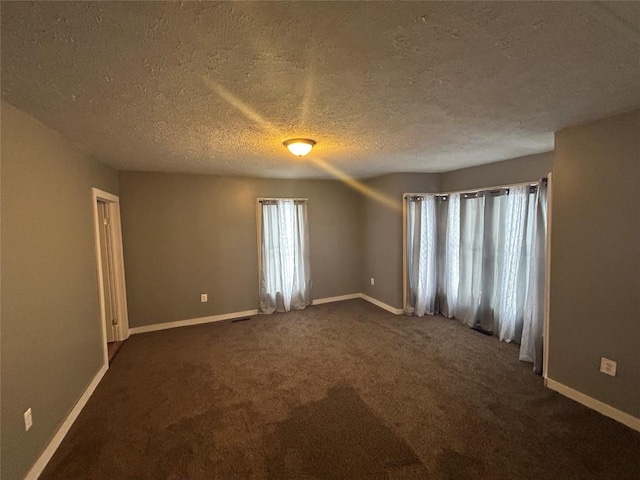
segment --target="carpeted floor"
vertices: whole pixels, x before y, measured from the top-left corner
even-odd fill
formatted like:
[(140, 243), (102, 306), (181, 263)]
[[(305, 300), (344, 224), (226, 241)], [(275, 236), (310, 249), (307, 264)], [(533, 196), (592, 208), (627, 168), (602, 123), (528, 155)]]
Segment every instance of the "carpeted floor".
[(412, 318), (392, 315), (362, 300), (309, 307), (303, 311), (254, 317), (249, 322), (223, 322), (137, 335), (128, 340), (40, 479), (160, 479), (165, 480), (244, 479), (640, 479), (640, 434), (542, 387), (542, 379), (532, 373), (529, 365), (519, 362), (517, 347), (473, 331), (454, 321), (438, 317)]

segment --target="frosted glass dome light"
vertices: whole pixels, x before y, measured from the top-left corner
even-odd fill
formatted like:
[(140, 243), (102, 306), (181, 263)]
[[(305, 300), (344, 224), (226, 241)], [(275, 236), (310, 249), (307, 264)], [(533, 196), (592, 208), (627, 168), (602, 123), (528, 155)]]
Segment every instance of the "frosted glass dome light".
[(300, 157), (307, 155), (311, 150), (316, 143), (314, 140), (301, 138), (297, 138), (293, 139), (287, 140), (283, 143), (293, 155)]

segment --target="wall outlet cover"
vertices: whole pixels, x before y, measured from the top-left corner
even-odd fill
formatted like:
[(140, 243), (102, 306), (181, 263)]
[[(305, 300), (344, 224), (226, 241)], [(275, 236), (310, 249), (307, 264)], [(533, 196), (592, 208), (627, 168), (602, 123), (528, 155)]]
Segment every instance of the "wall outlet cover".
[(200, 299), (202, 303), (204, 303), (208, 301), (208, 295), (206, 294), (201, 294)]
[(600, 368), (600, 372), (615, 377), (616, 375), (617, 366), (617, 362), (613, 361), (613, 360), (602, 357), (601, 359)]

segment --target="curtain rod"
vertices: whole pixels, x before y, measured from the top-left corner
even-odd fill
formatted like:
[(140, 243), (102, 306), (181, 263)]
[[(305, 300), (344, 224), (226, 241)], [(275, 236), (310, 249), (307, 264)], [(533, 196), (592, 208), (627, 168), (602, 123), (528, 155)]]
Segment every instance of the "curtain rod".
[[(507, 189), (511, 187), (524, 186), (536, 186), (540, 180), (511, 184), (507, 184), (495, 186), (483, 187), (478, 189), (468, 190), (462, 190), (445, 192), (431, 193), (407, 193), (403, 194), (403, 198), (411, 196), (419, 196), (427, 194), (437, 196), (447, 196), (453, 194), (474, 194), (487, 191), (499, 190), (503, 189)], [(541, 180), (546, 183), (547, 177), (543, 177)]]
[(286, 200), (291, 200), (295, 202), (307, 202), (309, 198), (299, 198), (279, 197), (270, 198), (266, 197), (261, 197), (257, 198), (258, 203), (259, 202), (271, 201)]

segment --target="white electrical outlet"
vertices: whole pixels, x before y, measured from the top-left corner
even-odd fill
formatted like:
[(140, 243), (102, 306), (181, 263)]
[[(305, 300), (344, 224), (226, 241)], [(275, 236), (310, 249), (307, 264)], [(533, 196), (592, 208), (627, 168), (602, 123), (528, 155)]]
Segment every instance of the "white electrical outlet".
[(206, 294), (201, 294), (200, 298), (202, 303), (204, 303), (208, 301), (208, 295)]
[(375, 284), (375, 280), (374, 277), (371, 277), (370, 280), (370, 284), (373, 285)]
[(24, 413), (24, 417), (25, 431), (27, 431), (31, 428), (33, 423), (32, 412), (31, 408), (28, 408)]
[(602, 357), (601, 360), (600, 368), (600, 372), (615, 377), (616, 375), (617, 366), (617, 362), (613, 361), (613, 360)]

